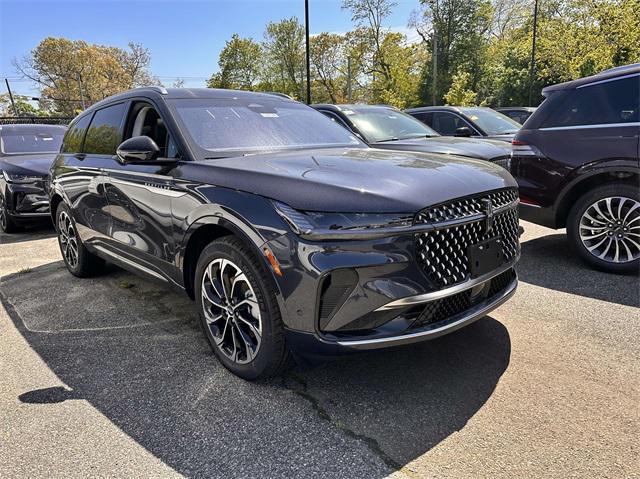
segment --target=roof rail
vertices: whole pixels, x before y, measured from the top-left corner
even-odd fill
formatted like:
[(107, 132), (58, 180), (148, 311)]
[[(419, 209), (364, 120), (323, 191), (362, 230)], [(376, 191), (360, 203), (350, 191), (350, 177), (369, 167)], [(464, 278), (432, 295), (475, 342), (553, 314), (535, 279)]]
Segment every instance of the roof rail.
[(640, 68), (640, 63), (634, 63), (636, 64), (631, 64), (614, 67), (603, 71), (598, 74), (605, 74), (612, 73), (620, 71), (624, 71), (637, 68)]
[(131, 90), (152, 90), (157, 92), (163, 95), (167, 95), (168, 93), (167, 89), (161, 86), (148, 86), (144, 87), (138, 87)]

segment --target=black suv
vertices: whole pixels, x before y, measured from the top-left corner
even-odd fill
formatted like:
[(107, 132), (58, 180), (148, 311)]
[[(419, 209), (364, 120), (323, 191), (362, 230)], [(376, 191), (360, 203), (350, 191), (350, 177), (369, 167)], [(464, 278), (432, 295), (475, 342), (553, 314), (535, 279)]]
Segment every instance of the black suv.
[(98, 273), (105, 260), (188, 293), (197, 303), (202, 326), (216, 356), (232, 372), (249, 380), (278, 373), (293, 353), (314, 358), (411, 343), (437, 337), (478, 319), (510, 297), (518, 284), (513, 267), (519, 257), (516, 183), (506, 170), (486, 162), (371, 149), (352, 134), (306, 105), (274, 95), (224, 90), (146, 88), (110, 97), (88, 109), (73, 121), (51, 172), (51, 202), (63, 257), (69, 272), (80, 277)]
[(568, 237), (578, 254), (591, 265), (609, 272), (637, 271), (640, 265), (640, 64), (612, 69), (597, 75), (545, 88), (542, 94), (547, 98), (527, 121), (513, 141), (512, 173), (520, 184), (521, 218), (552, 228), (567, 228)]
[(15, 233), (23, 226), (50, 220), (49, 198), (45, 188), (50, 166), (59, 151), (66, 128), (66, 126), (33, 124), (10, 124), (0, 126), (0, 229), (6, 233)]
[(442, 135), (447, 136), (472, 137), (478, 137), (509, 142), (513, 139), (514, 134), (520, 129), (521, 124), (505, 115), (490, 108), (482, 107), (431, 106), (412, 108), (405, 111)]
[(345, 104), (341, 105), (323, 104), (311, 106), (329, 118), (353, 132), (366, 142), (372, 147), (376, 148), (431, 153), (450, 154), (489, 161), (493, 162), (507, 168), (511, 157), (511, 146), (505, 142), (472, 138), (456, 138), (443, 136), (413, 117), (390, 106), (356, 105)]

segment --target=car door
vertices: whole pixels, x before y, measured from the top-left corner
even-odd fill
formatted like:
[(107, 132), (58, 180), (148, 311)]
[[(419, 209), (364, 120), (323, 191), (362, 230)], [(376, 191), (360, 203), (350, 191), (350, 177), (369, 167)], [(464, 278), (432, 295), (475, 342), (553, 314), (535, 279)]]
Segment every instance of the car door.
[[(149, 275), (166, 279), (173, 276), (174, 241), (173, 236), (172, 199), (183, 196), (185, 192), (176, 190), (173, 175), (174, 166), (151, 164), (124, 164), (115, 155), (105, 170), (105, 189), (111, 220), (111, 246), (122, 259), (135, 262), (137, 267)], [(136, 136), (150, 136), (161, 149), (160, 157), (178, 157), (177, 149), (174, 142), (152, 102), (136, 101), (130, 104), (125, 124), (125, 132), (123, 140)]]
[(105, 160), (101, 155), (86, 154), (84, 147), (87, 132), (90, 128), (90, 124), (97, 125), (91, 121), (94, 116), (93, 112), (78, 118), (71, 126), (64, 139), (61, 153), (56, 159), (53, 165), (55, 182), (53, 187), (61, 189), (69, 205), (82, 241), (89, 244), (102, 241), (107, 237), (110, 227), (110, 218), (105, 209), (107, 204), (104, 189), (102, 168), (105, 164)]

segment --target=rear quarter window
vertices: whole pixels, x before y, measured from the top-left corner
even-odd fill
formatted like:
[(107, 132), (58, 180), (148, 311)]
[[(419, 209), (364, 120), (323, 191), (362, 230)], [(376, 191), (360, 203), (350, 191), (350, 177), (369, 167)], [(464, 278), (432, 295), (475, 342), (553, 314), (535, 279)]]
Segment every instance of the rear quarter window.
[(564, 98), (545, 121), (542, 127), (555, 127), (634, 123), (640, 121), (640, 75), (633, 76), (586, 85), (566, 94)]
[(79, 119), (71, 125), (64, 138), (62, 148), (62, 153), (77, 153), (81, 152), (83, 140), (92, 115), (89, 114)]

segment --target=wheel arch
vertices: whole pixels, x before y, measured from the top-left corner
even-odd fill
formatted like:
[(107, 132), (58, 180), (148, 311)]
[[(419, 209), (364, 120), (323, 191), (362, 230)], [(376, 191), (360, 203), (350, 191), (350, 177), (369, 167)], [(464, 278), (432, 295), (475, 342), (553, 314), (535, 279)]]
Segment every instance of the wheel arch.
[(56, 215), (57, 209), (59, 205), (63, 200), (63, 198), (59, 193), (55, 193), (51, 196), (50, 201), (50, 214), (52, 221), (53, 225), (57, 228), (56, 221)]
[(607, 166), (605, 167), (599, 167), (593, 170), (579, 175), (567, 184), (558, 197), (554, 208), (555, 212), (555, 220), (556, 228), (562, 228), (566, 227), (568, 217), (572, 207), (579, 198), (589, 191), (597, 187), (612, 183), (624, 183), (637, 186), (640, 182), (640, 169), (632, 166)]
[(254, 254), (259, 262), (269, 273), (277, 297), (281, 297), (281, 293), (277, 280), (273, 277), (274, 273), (261, 249), (263, 242), (257, 241), (240, 227), (227, 219), (216, 216), (204, 216), (193, 222), (186, 232), (182, 243), (184, 246), (178, 259), (179, 267), (182, 271), (184, 288), (190, 298), (194, 300), (194, 283), (196, 267), (200, 254), (205, 247), (213, 241), (222, 237), (231, 235), (240, 239)]

